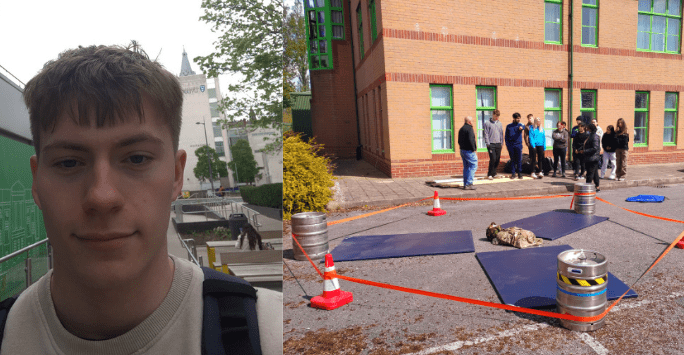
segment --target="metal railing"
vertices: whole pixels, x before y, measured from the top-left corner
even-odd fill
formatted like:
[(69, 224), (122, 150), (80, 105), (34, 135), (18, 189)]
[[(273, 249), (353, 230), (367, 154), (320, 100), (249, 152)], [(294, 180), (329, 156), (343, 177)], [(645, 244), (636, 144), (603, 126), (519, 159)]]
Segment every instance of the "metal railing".
[[(209, 216), (212, 211), (219, 217), (228, 220), (231, 214), (237, 213), (241, 213), (247, 216), (249, 223), (258, 231), (262, 225), (259, 220), (260, 213), (243, 205), (242, 203), (232, 200), (221, 198), (209, 198), (207, 199), (200, 199), (192, 200), (186, 199), (182, 201), (178, 200), (174, 202), (174, 206), (178, 205), (182, 208), (183, 205), (201, 205), (207, 208), (202, 211), (179, 211), (179, 209), (175, 209), (176, 213), (189, 214), (204, 214), (206, 222), (210, 220)], [(177, 216), (176, 221), (182, 223), (183, 220)]]
[[(176, 233), (183, 246), (186, 250), (188, 254), (188, 260), (194, 262), (197, 266), (202, 267), (203, 265), (203, 260), (202, 256), (197, 257), (197, 250), (196, 245), (194, 239), (183, 239), (176, 230)], [(188, 246), (189, 243), (192, 246)]]
[(24, 267), (25, 279), (25, 287), (24, 289), (29, 287), (33, 282), (33, 277), (32, 273), (33, 269), (33, 259), (29, 253), (31, 250), (36, 248), (44, 244), (47, 244), (47, 266), (48, 270), (52, 269), (53, 265), (53, 260), (52, 249), (50, 244), (47, 238), (43, 240), (30, 245), (5, 256), (0, 258), (0, 263), (5, 262), (13, 258), (21, 255), (26, 253), (26, 258)]

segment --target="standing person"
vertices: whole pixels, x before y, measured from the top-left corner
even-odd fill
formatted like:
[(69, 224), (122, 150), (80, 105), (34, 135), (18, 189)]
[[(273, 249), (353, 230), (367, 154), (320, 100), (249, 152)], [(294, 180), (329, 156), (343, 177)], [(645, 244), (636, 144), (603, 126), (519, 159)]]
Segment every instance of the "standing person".
[(560, 165), (561, 176), (564, 178), (566, 177), (565, 172), (565, 159), (567, 147), (567, 143), (569, 140), (569, 134), (565, 126), (565, 122), (559, 121), (557, 124), (557, 129), (552, 133), (552, 137), (554, 141), (553, 146), (553, 151), (554, 159), (553, 168), (554, 172), (552, 176), (557, 178), (557, 166), (560, 158), (561, 167)]
[(476, 190), (473, 185), (475, 172), (477, 169), (478, 162), (476, 153), (477, 147), (473, 126), (473, 120), (471, 116), (464, 117), (464, 124), (459, 131), (458, 142), (460, 148), (460, 152), (463, 162), (463, 169), (464, 189), (469, 190)]
[(247, 223), (240, 228), (241, 232), (236, 241), (236, 248), (242, 251), (246, 251), (265, 250), (261, 235), (256, 230), (251, 224)]
[(521, 115), (517, 112), (513, 114), (513, 123), (506, 125), (505, 136), (505, 142), (511, 161), (512, 176), (509, 178), (514, 179), (517, 171), (518, 178), (522, 179), (521, 163), (522, 159), (522, 151), (523, 147), (522, 143), (523, 139), (524, 125), (520, 124)]
[(573, 158), (575, 179), (576, 181), (584, 177), (585, 169), (585, 162), (583, 159), (583, 155), (578, 151), (582, 150), (582, 147), (588, 136), (586, 132), (586, 125), (581, 119), (577, 127), (578, 128), (578, 132), (572, 142), (574, 156)]
[(543, 164), (545, 149), (545, 139), (546, 141), (545, 133), (541, 125), (541, 121), (538, 117), (534, 119), (534, 125), (530, 129), (529, 137), (531, 149), (530, 153), (534, 152), (537, 159), (536, 169), (535, 166), (535, 162), (532, 154), (530, 154), (533, 170), (531, 174), (531, 178), (537, 178), (537, 175), (535, 175), (535, 169), (538, 174), (538, 178), (543, 178)]
[(623, 118), (619, 118), (616, 125), (616, 155), (617, 165), (616, 163), (617, 171), (617, 181), (624, 181), (626, 174), (627, 163), (629, 144), (629, 134), (627, 126)]
[[(0, 354), (200, 354), (206, 345), (214, 351), (214, 346), (244, 347), (272, 354), (282, 354), (282, 293), (264, 289), (255, 290), (244, 281), (206, 269), (168, 253), (167, 238), (171, 204), (182, 191), (187, 153), (178, 147), (181, 127), (183, 95), (178, 79), (142, 52), (115, 46), (88, 46), (62, 52), (56, 60), (48, 62), (25, 86), (23, 97), (28, 110), (35, 153), (28, 161), (32, 175), (31, 196), (42, 213), (47, 238), (53, 249), (53, 268), (20, 294), (8, 310)], [(218, 340), (212, 334), (240, 329), (236, 327), (224, 328), (218, 309), (233, 292), (246, 294), (233, 300), (242, 302), (244, 327), (253, 328), (257, 322), (260, 336), (249, 342), (229, 336)], [(221, 298), (203, 294), (206, 285), (211, 285)]]
[[(596, 129), (596, 134), (597, 134), (599, 138), (599, 143), (600, 141), (601, 143), (604, 132), (602, 129), (598, 124), (597, 120), (594, 117), (591, 121), (591, 123), (595, 125), (597, 130)], [(600, 152), (599, 159), (599, 169), (602, 165), (603, 157), (601, 153), (603, 152)], [(602, 148), (601, 146), (600, 150)]]
[(601, 140), (603, 149), (603, 159), (601, 169), (601, 179), (604, 178), (607, 167), (609, 160), (612, 164), (612, 169), (609, 175), (608, 179), (613, 180), (617, 177), (615, 176), (616, 170), (616, 152), (617, 141), (615, 131), (613, 126), (609, 125)]
[(488, 179), (492, 180), (497, 174), (496, 170), (499, 165), (502, 148), (504, 140), (503, 130), (501, 122), (499, 121), (500, 111), (498, 110), (494, 110), (491, 118), (484, 123), (484, 138), (489, 156)]
[(532, 128), (534, 124), (534, 118), (532, 114), (528, 114), (527, 117), (527, 122), (524, 127), (524, 135), (523, 140), (524, 138), (525, 145), (528, 149), (528, 154), (530, 158), (531, 164), (534, 165), (535, 158), (534, 157), (535, 152), (534, 154), (531, 144), (529, 134), (530, 136), (530, 128)]
[(596, 188), (596, 192), (600, 192), (598, 170), (600, 146), (601, 145), (598, 134), (596, 132), (597, 130), (595, 125), (591, 124), (587, 126), (587, 131), (588, 135), (579, 153), (582, 155), (586, 165), (586, 183), (594, 182)]

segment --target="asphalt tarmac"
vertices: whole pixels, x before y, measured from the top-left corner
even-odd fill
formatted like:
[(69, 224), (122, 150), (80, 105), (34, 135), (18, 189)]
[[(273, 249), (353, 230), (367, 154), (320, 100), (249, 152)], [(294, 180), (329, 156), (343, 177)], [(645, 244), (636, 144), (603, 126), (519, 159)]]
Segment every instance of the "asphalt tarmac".
[[(640, 297), (621, 301), (606, 317), (606, 324), (595, 332), (582, 333), (564, 329), (558, 320), (401, 292), (340, 280), (341, 289), (354, 293), (354, 302), (335, 310), (325, 311), (309, 307), (309, 298), (323, 293), (322, 280), (307, 261), (293, 260), (290, 234), (284, 234), (284, 353), (289, 354), (529, 354), (684, 354), (684, 250), (675, 248), (648, 274), (633, 287)], [(571, 197), (549, 199), (532, 199), (497, 201), (441, 201), (446, 216), (430, 217), (426, 213), (432, 206), (404, 207), (328, 227), (329, 244), (332, 251), (346, 236), (354, 236), (459, 230), (471, 230), (476, 253), (344, 262), (336, 263), (337, 272), (342, 275), (422, 290), (493, 302), (501, 302), (475, 255), (479, 252), (509, 250), (514, 247), (490, 244), (485, 237), (485, 230), (491, 222), (502, 224), (553, 210), (569, 210)], [(598, 251), (608, 259), (608, 270), (628, 285), (633, 285), (660, 254), (684, 229), (683, 224), (644, 217), (596, 200), (596, 215), (610, 217), (606, 221), (553, 241), (544, 240), (543, 246), (568, 244), (573, 247)], [(684, 184), (661, 187), (643, 186), (601, 191), (598, 196), (618, 206), (653, 215), (684, 221)], [(632, 203), (624, 199), (640, 194), (654, 194), (667, 196), (663, 203)], [(328, 222), (370, 212), (328, 213)]]

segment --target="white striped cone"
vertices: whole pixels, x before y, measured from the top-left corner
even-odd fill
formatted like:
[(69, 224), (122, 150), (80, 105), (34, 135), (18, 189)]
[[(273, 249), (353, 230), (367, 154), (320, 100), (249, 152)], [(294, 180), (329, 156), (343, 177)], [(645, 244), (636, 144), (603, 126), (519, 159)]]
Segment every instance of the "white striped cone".
[(434, 195), (433, 202), (433, 210), (429, 211), (428, 210), (428, 215), (433, 216), (438, 216), (445, 215), (447, 211), (442, 210), (440, 205), (438, 193), (436, 190)]
[(337, 278), (332, 256), (331, 254), (326, 254), (325, 258), (324, 281), (324, 290), (322, 295), (311, 298), (311, 307), (329, 310), (337, 308), (353, 301), (353, 296), (351, 292), (343, 291), (340, 289), (339, 282)]

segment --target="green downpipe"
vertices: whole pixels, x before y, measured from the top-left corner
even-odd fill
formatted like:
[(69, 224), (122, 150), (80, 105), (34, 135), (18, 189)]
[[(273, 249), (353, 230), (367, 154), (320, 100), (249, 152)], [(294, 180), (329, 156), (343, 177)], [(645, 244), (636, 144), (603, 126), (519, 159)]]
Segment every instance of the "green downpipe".
[[(570, 9), (569, 10), (569, 71), (568, 75), (569, 83), (569, 92), (568, 117), (567, 121), (569, 126), (572, 130), (573, 115), (572, 111), (573, 97), (573, 77), (574, 73), (573, 50), (573, 21), (574, 23), (573, 14), (573, 1), (571, 0), (569, 2)], [(575, 139), (571, 139), (569, 146), (569, 155), (571, 161), (572, 159), (572, 141)]]

